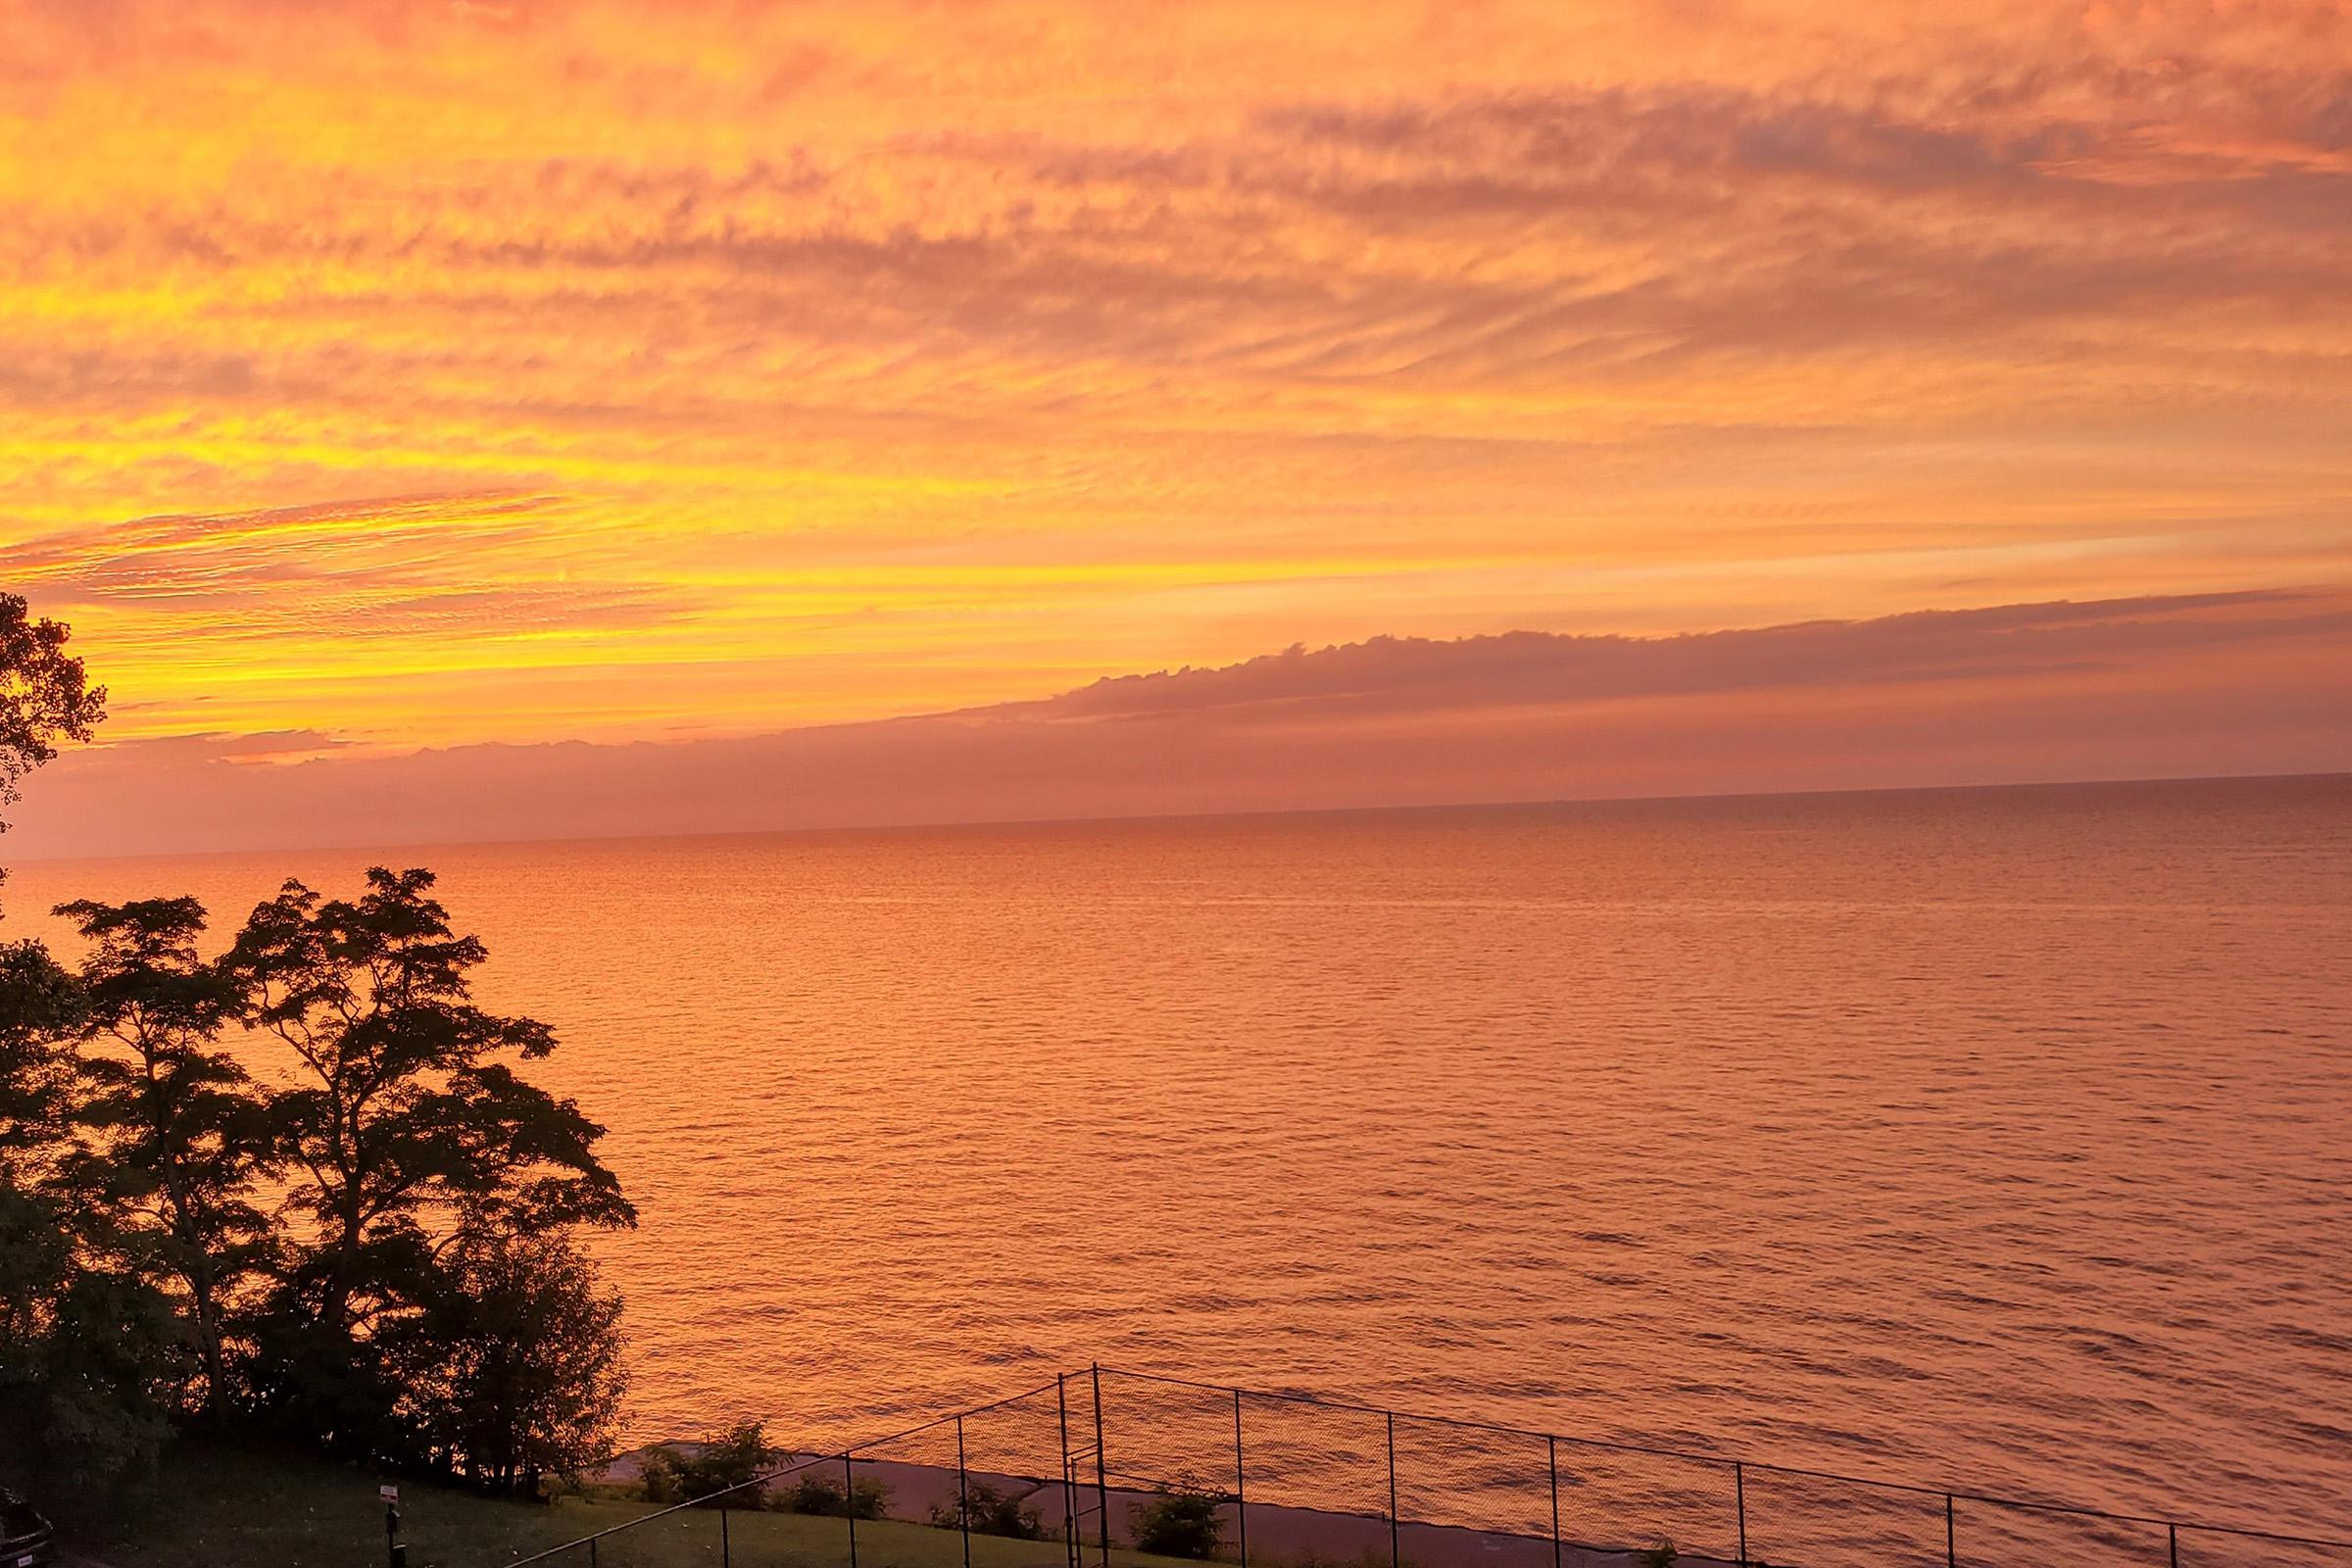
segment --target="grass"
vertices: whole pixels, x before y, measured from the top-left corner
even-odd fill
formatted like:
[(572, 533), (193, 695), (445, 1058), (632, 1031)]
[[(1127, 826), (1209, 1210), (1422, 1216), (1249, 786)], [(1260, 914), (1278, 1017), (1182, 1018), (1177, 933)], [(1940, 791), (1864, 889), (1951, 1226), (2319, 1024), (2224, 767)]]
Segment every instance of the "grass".
[[(183, 1450), (167, 1457), (157, 1484), (126, 1499), (98, 1530), (74, 1533), (69, 1544), (116, 1568), (362, 1568), (386, 1561), (383, 1513), (374, 1473), (316, 1460), (229, 1451)], [(548, 1506), (490, 1498), (404, 1480), (400, 1485), (409, 1568), (493, 1568), (657, 1511), (643, 1502), (564, 1497)], [(848, 1568), (848, 1530), (841, 1519), (789, 1514), (728, 1512), (726, 1525), (731, 1563), (740, 1568)], [(715, 1568), (721, 1563), (719, 1515), (694, 1508), (599, 1543), (596, 1568)], [(956, 1532), (894, 1521), (860, 1521), (857, 1527), (858, 1568), (963, 1568), (963, 1541)], [(1065, 1552), (1059, 1538), (1032, 1543), (977, 1536), (970, 1540), (972, 1568), (1060, 1568)], [(1112, 1568), (1200, 1568), (1171, 1559), (1114, 1548)], [(584, 1547), (552, 1560), (549, 1568), (584, 1568), (590, 1556)]]

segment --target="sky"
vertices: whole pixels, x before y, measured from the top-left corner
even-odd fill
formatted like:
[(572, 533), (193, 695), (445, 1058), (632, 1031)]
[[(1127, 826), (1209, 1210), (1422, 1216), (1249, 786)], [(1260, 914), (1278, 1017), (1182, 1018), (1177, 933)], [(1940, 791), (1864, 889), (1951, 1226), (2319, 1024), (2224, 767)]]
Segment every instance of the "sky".
[[(1435, 778), (1383, 775), (1351, 728), (1279, 754), (1191, 740), (1175, 806), (1300, 798), (1700, 790), (1725, 777), (1832, 784), (2348, 767), (2338, 612), (2352, 543), (2352, 7), (2289, 0), (1928, 5), (1809, 0), (1292, 5), (1049, 0), (754, 4), (222, 0), (0, 0), (0, 582), (66, 621), (113, 699), (101, 746), (65, 772), (88, 797), (51, 848), (120, 842), (200, 764), (224, 815), (173, 842), (254, 837), (297, 771), (318, 801), (304, 837), (345, 843), (372, 819), (330, 788), (469, 758), (456, 829), (487, 831), (552, 758), (763, 756), (921, 715), (995, 713), (1036, 768), (1082, 719), (1036, 706), (1115, 678), (1322, 657), (1377, 707), (1398, 679), (1493, 742)], [(1515, 693), (1497, 673), (1435, 683), (1351, 648), (1468, 669), (1508, 632), (1554, 651), (1640, 647), (1671, 665), (1685, 637), (1829, 625), (1801, 715), (1751, 690)], [(835, 816), (763, 775), (723, 770), (644, 823)], [(1886, 673), (1869, 628), (1929, 625), (1981, 641), (1967, 675)], [(1984, 743), (1938, 761), (1894, 737), (1954, 682), (1970, 689)], [(2099, 604), (2073, 661), (2011, 660), (2017, 619)], [(1053, 797), (1083, 815), (1141, 798), (1097, 760)], [(1730, 725), (1748, 737), (1736, 761), (1668, 766)], [(985, 793), (941, 804), (909, 777), (906, 812), (968, 815)], [(43, 842), (28, 801), (12, 853)]]

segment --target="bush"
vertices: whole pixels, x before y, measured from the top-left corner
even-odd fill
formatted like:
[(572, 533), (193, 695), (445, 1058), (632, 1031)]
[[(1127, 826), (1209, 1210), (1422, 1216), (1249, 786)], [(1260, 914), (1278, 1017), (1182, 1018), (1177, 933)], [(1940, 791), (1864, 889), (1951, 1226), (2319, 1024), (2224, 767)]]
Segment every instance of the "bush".
[(856, 1480), (846, 1499), (842, 1489), (820, 1474), (809, 1473), (804, 1475), (793, 1491), (782, 1497), (778, 1504), (783, 1510), (803, 1514), (874, 1520), (884, 1517), (891, 1489), (876, 1480)]
[(1019, 1497), (1003, 1494), (984, 1482), (971, 1482), (966, 1485), (960, 1506), (954, 1500), (935, 1505), (929, 1511), (929, 1522), (938, 1529), (967, 1528), (975, 1533), (1029, 1541), (1042, 1540), (1044, 1535), (1039, 1510), (1023, 1506)]
[(646, 1449), (641, 1464), (643, 1497), (647, 1502), (659, 1505), (670, 1505), (685, 1500), (677, 1454), (665, 1445)]
[(662, 1505), (700, 1500), (723, 1493), (725, 1506), (755, 1510), (767, 1506), (763, 1486), (752, 1484), (773, 1465), (777, 1452), (766, 1444), (761, 1423), (746, 1422), (704, 1442), (696, 1453), (686, 1454), (664, 1445), (648, 1450), (642, 1465), (645, 1500)]
[(380, 1331), (377, 1340), (397, 1377), (393, 1456), (467, 1479), (482, 1490), (537, 1497), (544, 1474), (571, 1478), (612, 1451), (612, 1435), (625, 1385), (620, 1298), (600, 1288), (593, 1264), (562, 1232), (529, 1236), (490, 1236), (460, 1245), (428, 1280), (420, 1311)]
[(1661, 1536), (1653, 1545), (1635, 1554), (1638, 1568), (1673, 1568), (1679, 1557), (1679, 1552), (1670, 1537)]
[(1159, 1555), (1203, 1559), (1215, 1556), (1222, 1545), (1222, 1508), (1234, 1500), (1231, 1494), (1202, 1487), (1186, 1478), (1172, 1488), (1157, 1489), (1152, 1500), (1139, 1508), (1135, 1521), (1136, 1546), (1143, 1551)]

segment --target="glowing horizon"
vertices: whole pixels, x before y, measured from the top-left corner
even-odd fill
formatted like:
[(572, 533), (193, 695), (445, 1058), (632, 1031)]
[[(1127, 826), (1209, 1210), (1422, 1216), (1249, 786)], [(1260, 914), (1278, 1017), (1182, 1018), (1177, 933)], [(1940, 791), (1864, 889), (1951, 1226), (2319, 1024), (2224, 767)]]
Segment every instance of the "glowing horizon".
[(173, 5), (24, 0), (1, 13), (0, 186), (17, 220), (0, 240), (5, 583), (75, 632), (115, 703), (105, 742), (307, 730), (372, 752), (482, 742), (730, 736), (1050, 696), (1105, 675), (1240, 662), (1281, 647), (1518, 631), (1659, 634), (2045, 601), (2323, 587), (2352, 576), (2352, 322), (2341, 290), (2352, 239), (2351, 14), (2287, 0), (2181, 17), (2125, 7), (1576, 6), (653, 5)]

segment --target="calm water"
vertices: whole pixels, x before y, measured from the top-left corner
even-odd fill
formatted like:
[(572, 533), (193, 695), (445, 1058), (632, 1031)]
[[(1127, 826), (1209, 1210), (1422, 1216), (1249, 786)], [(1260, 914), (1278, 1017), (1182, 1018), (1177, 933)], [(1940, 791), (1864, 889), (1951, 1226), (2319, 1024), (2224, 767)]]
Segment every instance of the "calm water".
[[(455, 916), (491, 945), (487, 1000), (553, 1020), (564, 1041), (545, 1075), (610, 1124), (609, 1156), (643, 1208), (643, 1229), (602, 1249), (630, 1304), (640, 1435), (677, 1435), (745, 1413), (810, 1440), (867, 1434), (1093, 1359), (1588, 1432), (2125, 1505), (2340, 1530), (2352, 1517), (2352, 785), (2343, 779), (1484, 809), (1139, 824), (453, 848), (391, 856), (433, 865)], [(194, 891), (229, 922), (287, 873), (347, 892), (369, 855), (336, 852), (19, 866), (8, 890), (14, 929), (58, 898)]]

